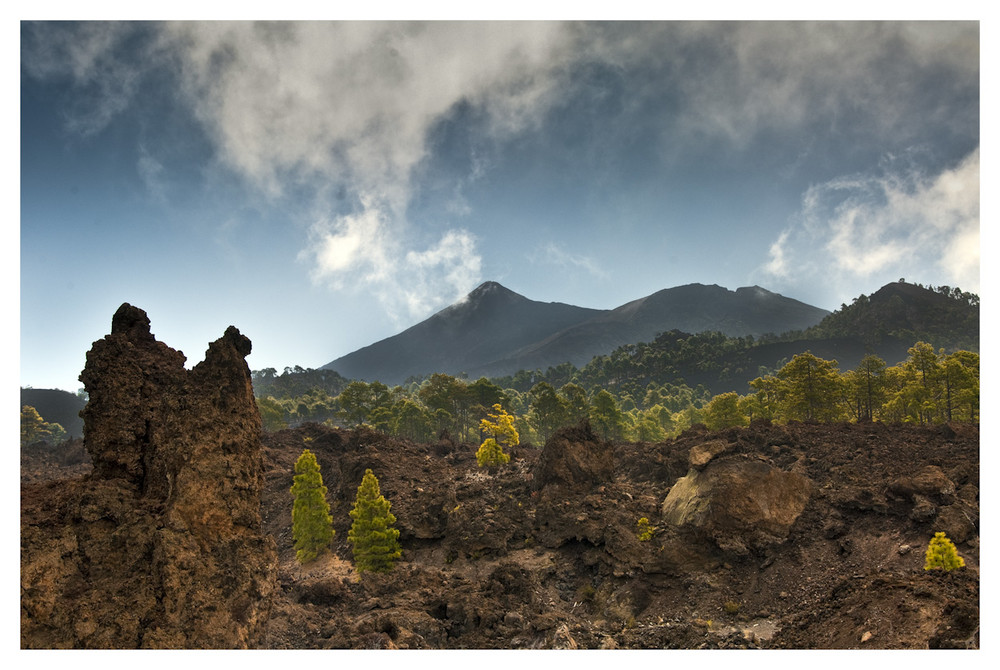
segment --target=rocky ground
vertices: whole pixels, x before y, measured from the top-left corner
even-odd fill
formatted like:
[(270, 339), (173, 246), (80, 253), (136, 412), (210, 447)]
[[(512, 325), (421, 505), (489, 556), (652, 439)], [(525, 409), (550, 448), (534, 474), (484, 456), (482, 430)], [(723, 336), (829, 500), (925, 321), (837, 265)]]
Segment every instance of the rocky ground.
[[(204, 360), (188, 370), (183, 354), (154, 339), (146, 312), (126, 303), (113, 315), (110, 335), (94, 343), (81, 377), (90, 398), (83, 412), (85, 441), (30, 445), (21, 451), (20, 634), (22, 648), (272, 648), (440, 649), (979, 648), (979, 430), (973, 426), (916, 427), (875, 424), (758, 424), (712, 433), (699, 426), (664, 444), (610, 444), (598, 438), (587, 423), (558, 431), (543, 447), (514, 446), (510, 463), (492, 471), (477, 467), (474, 444), (457, 444), (446, 437), (433, 444), (415, 444), (362, 429), (347, 432), (314, 424), (263, 435), (247, 363), (252, 343), (233, 326), (208, 346)], [(404, 556), (388, 574), (355, 573), (347, 541), (350, 509), (366, 468), (374, 471), (397, 519)], [(305, 447), (312, 450), (321, 466), (336, 531), (330, 551), (305, 567), (295, 562), (291, 533), (293, 464)], [(924, 548), (938, 530), (955, 540), (966, 567), (946, 573), (924, 571)]]
[[(526, 444), (514, 449), (510, 464), (492, 472), (477, 468), (472, 444), (415, 444), (364, 430), (346, 431), (315, 425), (264, 435), (263, 525), (278, 547), (278, 588), (263, 643), (267, 648), (426, 648), (902, 649), (979, 647), (979, 429), (960, 425), (929, 428), (867, 424), (759, 426), (713, 433), (696, 429), (664, 444), (605, 444), (584, 427), (563, 431), (543, 450)], [(355, 491), (366, 468), (374, 470), (397, 518), (405, 554), (391, 574), (356, 574), (346, 538)], [(294, 461), (306, 446), (317, 455), (328, 490), (336, 532), (331, 552), (305, 567), (296, 563), (292, 547), (290, 486)], [(22, 454), (22, 525), (42, 523), (37, 509), (57, 504), (59, 492), (86, 480), (90, 465), (78, 442), (61, 451), (35, 446)], [(924, 549), (938, 529), (954, 539), (967, 567), (946, 574), (923, 571)], [(654, 537), (641, 542), (636, 522), (646, 516)]]
[[(270, 618), (267, 645), (274, 648), (746, 648), (864, 649), (979, 648), (978, 428), (794, 424), (787, 426), (758, 425), (716, 433), (693, 430), (667, 443), (606, 445), (585, 430), (565, 431), (544, 451), (524, 445), (515, 450), (510, 464), (492, 473), (476, 467), (473, 445), (417, 445), (365, 431), (346, 432), (313, 425), (265, 436), (264, 526), (279, 546), (280, 595)], [(365, 468), (373, 468), (397, 517), (405, 556), (391, 574), (358, 576), (352, 569), (347, 514)], [(307, 445), (317, 455), (327, 485), (336, 531), (332, 552), (309, 566), (297, 565), (291, 545), (290, 488), (293, 462)], [(713, 467), (730, 470), (711, 492), (714, 512), (682, 518), (663, 503), (689, 470), (707, 476)], [(923, 570), (925, 545), (938, 529), (954, 539), (967, 567), (945, 574)], [(768, 480), (765, 493), (734, 481), (732, 473), (761, 466), (805, 486), (805, 499), (780, 492), (781, 484)], [(636, 523), (645, 516), (655, 529), (652, 540), (639, 541)], [(770, 505), (770, 519), (745, 515), (745, 509)], [(557, 465), (541, 463), (556, 452)]]

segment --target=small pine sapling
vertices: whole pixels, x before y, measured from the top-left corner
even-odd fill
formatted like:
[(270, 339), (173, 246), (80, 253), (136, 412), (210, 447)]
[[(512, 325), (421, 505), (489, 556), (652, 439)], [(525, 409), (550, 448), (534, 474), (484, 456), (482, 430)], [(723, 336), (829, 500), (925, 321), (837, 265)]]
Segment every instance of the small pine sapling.
[(637, 533), (639, 541), (650, 541), (654, 534), (654, 530), (651, 526), (647, 517), (641, 517), (637, 523)]
[(948, 571), (965, 566), (964, 559), (958, 555), (956, 548), (952, 541), (947, 538), (945, 532), (936, 532), (934, 537), (930, 541), (925, 556), (925, 570), (939, 570)]
[(519, 445), (519, 436), (514, 423), (514, 417), (506, 412), (500, 404), (493, 404), (493, 412), (489, 413), (489, 418), (483, 418), (480, 424), (481, 430), (491, 436), (486, 439), (477, 451), (476, 456), (479, 467), (497, 467), (509, 462), (510, 456), (504, 452), (503, 445), (514, 446)]
[(306, 448), (296, 462), (291, 493), (294, 497), (292, 516), (294, 546), (296, 550), (296, 559), (301, 563), (307, 563), (316, 559), (320, 552), (328, 547), (334, 535), (329, 505), (326, 500), (327, 488), (323, 484), (319, 466), (314, 454)]
[(497, 467), (508, 463), (510, 458), (494, 438), (487, 438), (476, 452), (477, 463), (479, 467)]
[(381, 495), (378, 480), (368, 468), (358, 489), (353, 509), (349, 513), (353, 521), (348, 533), (348, 541), (352, 544), (356, 570), (360, 573), (365, 571), (376, 572), (388, 572), (393, 568), (394, 562), (402, 553), (398, 539), (400, 531), (392, 527), (396, 520), (395, 516), (391, 513), (391, 503)]

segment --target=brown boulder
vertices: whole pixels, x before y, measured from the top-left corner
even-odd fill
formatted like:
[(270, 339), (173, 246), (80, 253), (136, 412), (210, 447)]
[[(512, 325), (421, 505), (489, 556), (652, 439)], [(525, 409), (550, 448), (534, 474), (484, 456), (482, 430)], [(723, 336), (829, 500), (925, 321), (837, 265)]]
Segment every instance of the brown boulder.
[(942, 531), (956, 544), (962, 544), (977, 534), (978, 515), (974, 507), (961, 503), (957, 503), (942, 508), (937, 515), (933, 523), (934, 531)]
[(534, 488), (541, 489), (550, 485), (557, 485), (568, 492), (585, 493), (596, 487), (611, 481), (614, 470), (614, 451), (612, 446), (598, 437), (593, 431), (588, 421), (584, 420), (579, 426), (558, 430), (546, 443), (533, 470), (532, 476)]
[(931, 497), (939, 501), (942, 496), (952, 496), (955, 492), (955, 485), (947, 476), (939, 466), (930, 465), (924, 467), (915, 475), (911, 477), (901, 477), (892, 482), (889, 488), (890, 492), (900, 497), (915, 496)]
[(674, 484), (662, 506), (663, 519), (673, 526), (699, 530), (713, 539), (720, 548), (743, 554), (751, 547), (760, 547), (783, 541), (809, 500), (811, 484), (809, 479), (797, 473), (781, 471), (761, 461), (729, 458), (725, 460), (713, 460), (701, 471), (693, 469)]
[(262, 472), (261, 424), (245, 359), (251, 342), (232, 327), (209, 347), (205, 360), (187, 372), (183, 354), (155, 340), (144, 311), (124, 303), (112, 319), (112, 333), (93, 345), (81, 378), (90, 397), (84, 412), (85, 445), (95, 465), (91, 476), (46, 492), (58, 500), (47, 518), (27, 513), (22, 501), (21, 626), (22, 647), (131, 648), (245, 648), (261, 645), (276, 578), (277, 560), (273, 541), (262, 533), (260, 511)]
[(701, 469), (711, 461), (716, 456), (728, 450), (730, 444), (723, 440), (714, 440), (693, 446), (689, 452), (689, 462), (691, 467)]

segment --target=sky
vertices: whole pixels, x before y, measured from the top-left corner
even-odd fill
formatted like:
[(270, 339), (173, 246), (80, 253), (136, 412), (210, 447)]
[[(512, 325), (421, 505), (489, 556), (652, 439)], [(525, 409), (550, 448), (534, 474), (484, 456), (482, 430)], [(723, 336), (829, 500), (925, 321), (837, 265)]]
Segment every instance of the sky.
[(109, 333), (112, 314), (125, 301), (146, 310), (157, 339), (183, 352), (192, 367), (231, 324), (253, 341), (250, 368), (317, 367), (420, 322), (489, 279), (535, 300), (609, 309), (665, 288), (696, 282), (734, 288), (756, 285), (829, 310), (898, 279), (980, 292), (980, 25), (975, 22), (321, 22), (21, 23), (20, 28), (20, 385), (76, 391), (90, 344)]

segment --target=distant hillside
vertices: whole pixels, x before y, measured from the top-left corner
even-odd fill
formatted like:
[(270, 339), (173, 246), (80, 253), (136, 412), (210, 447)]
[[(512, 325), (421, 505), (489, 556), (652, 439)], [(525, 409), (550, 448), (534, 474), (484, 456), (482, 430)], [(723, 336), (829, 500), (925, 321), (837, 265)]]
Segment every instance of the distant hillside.
[(533, 367), (494, 380), (502, 386), (525, 391), (541, 380), (558, 386), (572, 379), (585, 387), (613, 388), (621, 392), (638, 393), (648, 384), (672, 384), (682, 382), (692, 387), (702, 386), (713, 394), (735, 391), (746, 394), (748, 381), (778, 369), (795, 355), (808, 351), (823, 359), (836, 360), (841, 371), (855, 369), (866, 354), (875, 354), (891, 366), (904, 361), (910, 348), (918, 341), (929, 342), (935, 349), (979, 351), (979, 301), (977, 296), (945, 287), (931, 289), (912, 284), (892, 283), (878, 290), (870, 297), (862, 296), (827, 317), (819, 324), (811, 328), (758, 338), (730, 337), (718, 332), (692, 334), (678, 330), (667, 331), (651, 339), (622, 345), (608, 354), (596, 356), (583, 366)]
[(939, 348), (962, 349), (979, 352), (979, 299), (977, 295), (946, 286), (934, 289), (904, 282), (894, 282), (884, 286), (870, 296), (861, 295), (849, 305), (844, 305), (817, 325), (805, 331), (804, 336), (810, 339), (846, 337), (857, 338), (868, 346), (877, 346), (885, 340), (894, 338), (910, 342), (927, 341)]
[(830, 312), (766, 290), (758, 286), (738, 288), (735, 292), (716, 285), (689, 284), (661, 291), (631, 302), (553, 335), (545, 340), (518, 351), (513, 356), (475, 371), (486, 375), (511, 374), (505, 370), (542, 369), (567, 361), (577, 366), (584, 365), (597, 355), (606, 354), (623, 345), (650, 341), (660, 333), (675, 330), (687, 333), (718, 332), (731, 337), (756, 336), (805, 329), (820, 322)]
[(413, 376), (422, 376), (435, 372), (493, 377), (512, 374), (520, 369), (542, 369), (567, 362), (579, 366), (622, 345), (653, 339), (658, 333), (676, 329), (688, 332), (717, 331), (733, 336), (758, 335), (808, 328), (820, 322), (829, 312), (754, 286), (731, 291), (722, 287), (694, 284), (666, 289), (611, 310), (595, 310), (563, 304), (532, 301), (493, 282), (486, 282), (462, 300), (403, 332), (328, 363), (322, 368), (336, 371), (345, 377), (394, 384)]
[(83, 437), (83, 421), (78, 414), (86, 405), (85, 401), (76, 395), (62, 390), (50, 389), (21, 388), (20, 395), (21, 406), (28, 405), (34, 407), (46, 423), (59, 423), (67, 433), (68, 437)]

